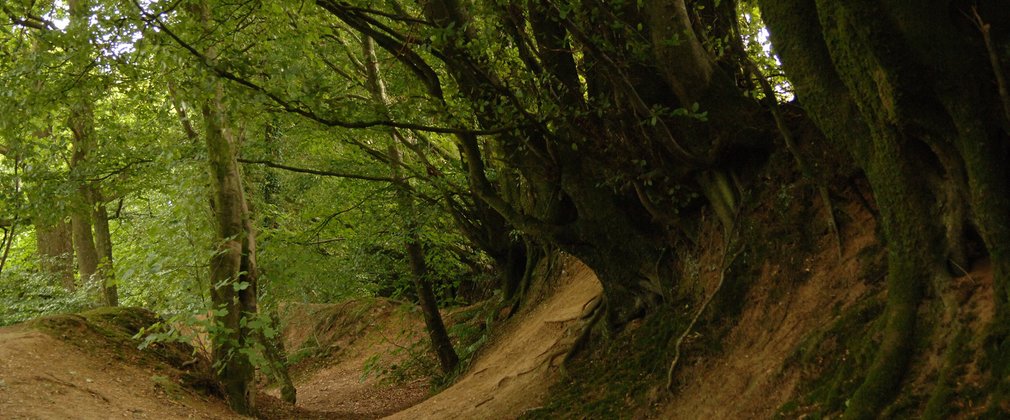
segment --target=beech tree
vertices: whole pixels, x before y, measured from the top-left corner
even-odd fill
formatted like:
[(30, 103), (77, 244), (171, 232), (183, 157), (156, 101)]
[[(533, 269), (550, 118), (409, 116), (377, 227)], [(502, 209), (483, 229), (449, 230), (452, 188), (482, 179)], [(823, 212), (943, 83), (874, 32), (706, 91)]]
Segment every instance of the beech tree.
[[(403, 7), (381, 12), (330, 0), (316, 3), (350, 26), (367, 33), (417, 77), (437, 100), (444, 100), (446, 78), (454, 81), (459, 95), (473, 105), (473, 117), (482, 130), (499, 130), (489, 146), (470, 133), (457, 133), (468, 166), (471, 185), (479, 197), (520, 230), (574, 254), (594, 268), (604, 285), (611, 328), (617, 328), (655, 306), (676, 280), (668, 277), (669, 248), (691, 240), (699, 204), (712, 210), (727, 230), (732, 228), (749, 164), (759, 164), (780, 135), (790, 144), (790, 125), (803, 124), (777, 116), (775, 93), (767, 88), (760, 102), (745, 89), (767, 84), (740, 43), (737, 2), (675, 1), (614, 2), (531, 2), (503, 5), (434, 0), (421, 3), (415, 12)], [(918, 303), (927, 284), (943, 284), (953, 270), (965, 271), (978, 237), (995, 266), (998, 320), (1006, 314), (1007, 174), (1000, 164), (1007, 156), (1008, 100), (1005, 69), (1007, 37), (996, 3), (952, 6), (895, 3), (790, 1), (762, 3), (775, 45), (801, 104), (831, 143), (848, 152), (871, 183), (879, 207), (888, 248), (888, 305), (884, 338), (875, 360), (846, 412), (852, 418), (870, 417), (881, 410), (897, 388), (913, 348)], [(510, 167), (517, 169), (534, 200), (557, 203), (548, 212), (507, 198), (488, 179), (484, 161), (499, 147)], [(411, 45), (420, 31), (431, 56)], [(1006, 343), (1006, 331), (997, 325), (991, 340)], [(444, 66), (448, 77), (440, 77), (435, 69)]]
[[(399, 130), (391, 128), (392, 141), (387, 150), (392, 181), (396, 190), (397, 209), (404, 222), (402, 227), (405, 232), (405, 246), (413, 283), (424, 317), (432, 347), (438, 358), (443, 372), (447, 374), (454, 370), (459, 361), (445, 328), (431, 284), (430, 275), (419, 235), (415, 200), (410, 191), (410, 185), (403, 173), (404, 160), (400, 148), (402, 144), (408, 146), (413, 143)], [(368, 89), (372, 96), (380, 115), (389, 116), (388, 107), (389, 102), (377, 59), (373, 40), (365, 36), (362, 40)]]

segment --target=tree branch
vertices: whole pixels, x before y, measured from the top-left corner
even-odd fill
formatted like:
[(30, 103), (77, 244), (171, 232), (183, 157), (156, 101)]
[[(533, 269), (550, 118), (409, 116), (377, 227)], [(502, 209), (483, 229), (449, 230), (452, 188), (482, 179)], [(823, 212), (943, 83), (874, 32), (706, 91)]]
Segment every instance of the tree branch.
[(238, 161), (247, 164), (255, 164), (277, 169), (293, 172), (324, 176), (371, 181), (386, 182), (394, 182), (392, 178), (387, 177), (348, 173), (294, 167), (273, 162), (266, 160), (256, 160), (239, 158)]
[(51, 22), (39, 16), (35, 16), (29, 13), (24, 14), (26, 18), (18, 18), (10, 8), (4, 5), (1, 8), (13, 24), (44, 31), (57, 29), (57, 27)]
[(148, 12), (135, 0), (134, 5), (141, 11), (143, 21), (153, 25), (167, 35), (181, 47), (198, 59), (200, 63), (220, 77), (234, 82), (251, 90), (262, 94), (270, 99), (286, 111), (302, 116), (325, 126), (358, 129), (377, 127), (382, 126), (446, 134), (494, 135), (510, 131), (515, 127), (503, 127), (487, 130), (474, 130), (446, 127), (435, 127), (422, 124), (406, 123), (384, 120), (360, 121), (347, 121), (321, 116), (312, 110), (295, 104), (285, 99), (252, 81), (234, 73), (214, 63), (207, 57), (176, 34), (155, 15)]

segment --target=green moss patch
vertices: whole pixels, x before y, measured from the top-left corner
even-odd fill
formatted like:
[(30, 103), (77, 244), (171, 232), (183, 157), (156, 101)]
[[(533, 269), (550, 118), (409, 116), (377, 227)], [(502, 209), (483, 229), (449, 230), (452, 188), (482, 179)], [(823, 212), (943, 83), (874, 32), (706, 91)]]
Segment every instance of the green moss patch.
[(611, 340), (589, 343), (595, 350), (583, 357), (576, 358), (569, 369), (565, 378), (551, 388), (549, 403), (542, 408), (525, 413), (522, 418), (537, 419), (560, 418), (617, 418), (640, 417), (647, 414), (640, 411), (649, 409), (665, 391), (666, 372), (673, 355), (672, 342), (689, 321), (688, 316), (678, 314), (669, 306), (664, 306), (644, 320), (640, 326), (629, 330)]
[(809, 335), (789, 359), (787, 365), (799, 366), (803, 375), (799, 396), (781, 406), (777, 418), (794, 418), (806, 416), (821, 418), (843, 411), (846, 407), (848, 398), (862, 382), (863, 376), (872, 362), (879, 342), (884, 320), (881, 316), (885, 307), (885, 301), (878, 295), (866, 299), (842, 312), (840, 316), (826, 328)]

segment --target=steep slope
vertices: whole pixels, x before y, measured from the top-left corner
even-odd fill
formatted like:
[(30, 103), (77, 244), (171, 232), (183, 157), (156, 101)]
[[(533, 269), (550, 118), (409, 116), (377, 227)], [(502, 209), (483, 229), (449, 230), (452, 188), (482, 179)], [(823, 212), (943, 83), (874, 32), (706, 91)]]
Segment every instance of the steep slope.
[(543, 295), (543, 300), (512, 319), (502, 330), (496, 339), (478, 356), (465, 376), (446, 390), (412, 407), (389, 417), (393, 419), (437, 419), (514, 418), (529, 410), (538, 408), (542, 404), (550, 386), (560, 378), (558, 365), (573, 343), (586, 322), (586, 310), (600, 294), (602, 289), (594, 273), (579, 261), (565, 257), (561, 274)]
[(855, 207), (849, 207), (854, 220), (841, 232), (845, 248), (839, 257), (830, 236), (823, 237), (814, 247), (815, 251), (801, 261), (802, 278), (785, 278), (783, 274), (796, 275), (784, 269), (782, 261), (765, 261), (760, 267), (760, 273), (748, 292), (740, 316), (722, 340), (722, 350), (702, 357), (689, 357), (692, 363), (682, 366), (676, 377), (678, 385), (661, 411), (661, 417), (675, 419), (702, 418), (769, 418), (778, 413), (779, 407), (795, 395), (802, 376), (800, 369), (790, 369), (790, 359), (806, 338), (822, 326), (828, 326), (859, 301), (871, 298), (878, 290), (872, 285), (880, 280), (865, 273), (867, 252), (874, 253), (875, 240), (875, 222), (870, 214)]

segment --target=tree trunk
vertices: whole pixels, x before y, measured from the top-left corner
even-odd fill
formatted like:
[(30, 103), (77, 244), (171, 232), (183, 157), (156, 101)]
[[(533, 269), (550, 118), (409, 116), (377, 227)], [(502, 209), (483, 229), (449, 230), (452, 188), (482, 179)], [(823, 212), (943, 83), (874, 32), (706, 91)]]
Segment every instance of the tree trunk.
[(107, 306), (118, 306), (118, 296), (113, 259), (111, 236), (108, 213), (104, 201), (97, 197), (99, 193), (96, 190), (95, 194), (97, 199), (95, 204), (93, 217), (94, 233), (94, 237), (97, 254), (99, 258), (98, 272), (102, 282), (102, 289), (104, 301)]
[[(100, 270), (100, 264), (103, 257), (100, 253), (93, 230), (93, 223), (104, 223), (107, 232), (107, 220), (95, 221), (99, 204), (97, 192), (89, 179), (88, 169), (89, 157), (97, 148), (97, 142), (94, 131), (94, 98), (88, 85), (70, 93), (69, 116), (67, 122), (72, 134), (71, 138), (73, 149), (70, 165), (71, 179), (76, 184), (77, 194), (71, 213), (74, 249), (77, 257), (78, 269), (82, 283), (94, 282), (99, 290), (101, 302), (114, 306), (117, 302), (115, 287), (108, 275), (112, 273), (111, 243), (107, 234), (101, 240), (107, 241), (109, 249), (107, 268)], [(70, 21), (67, 31), (74, 36), (77, 43), (77, 49), (72, 57), (73, 66), (83, 74), (87, 74), (91, 65), (93, 49), (90, 44), (89, 34), (90, 4), (85, 0), (73, 0), (69, 2), (70, 8)], [(82, 81), (86, 82), (90, 79), (83, 76)]]
[(235, 154), (235, 140), (225, 126), (223, 107), (221, 100), (221, 87), (217, 86), (217, 96), (204, 104), (204, 113), (214, 216), (219, 250), (211, 260), (211, 300), (215, 310), (215, 324), (224, 329), (213, 336), (213, 356), (219, 368), (219, 377), (230, 405), (238, 413), (248, 415), (255, 413), (253, 378), (254, 368), (244, 351), (252, 346), (254, 338), (243, 320), (252, 318), (256, 312), (256, 288), (255, 239), (247, 218), (247, 211)]
[[(1005, 121), (999, 121), (1000, 102), (991, 84), (993, 76), (980, 35), (965, 32), (971, 10), (950, 11), (944, 6), (887, 2), (806, 0), (764, 1), (760, 4), (777, 52), (802, 104), (828, 138), (849, 150), (857, 164), (863, 168), (878, 201), (888, 253), (888, 299), (884, 337), (865, 380), (849, 401), (846, 418), (872, 418), (885, 408), (897, 391), (913, 351), (917, 309), (924, 287), (932, 279), (945, 276), (944, 260), (958, 255), (949, 251), (965, 245), (949, 242), (959, 240), (963, 226), (975, 225), (993, 261), (997, 303), (1006, 301), (1008, 224), (1007, 168), (998, 162), (1007, 160)], [(970, 205), (942, 193), (960, 187), (965, 177), (970, 191)]]
[[(432, 289), (429, 271), (418, 232), (419, 227), (414, 199), (411, 195), (409, 182), (402, 174), (403, 158), (398, 146), (399, 141), (409, 141), (398, 131), (394, 130), (388, 152), (391, 173), (396, 191), (397, 210), (403, 219), (404, 241), (413, 283), (424, 318), (433, 350), (438, 358), (443, 373), (448, 374), (455, 369), (459, 361), (458, 356), (453, 347), (438, 308), (438, 303)], [(363, 44), (366, 61), (366, 70), (368, 78), (368, 84), (373, 100), (384, 115), (388, 115), (388, 101), (371, 38), (364, 36)]]
[(36, 245), (40, 261), (40, 266), (43, 272), (58, 279), (65, 290), (72, 291), (76, 289), (74, 277), (73, 257), (74, 253), (71, 223), (64, 221), (59, 221), (51, 225), (45, 225), (37, 220), (35, 224), (36, 236)]
[[(255, 334), (246, 323), (257, 314), (257, 270), (255, 258), (255, 236), (243, 190), (241, 175), (237, 161), (238, 140), (229, 129), (223, 97), (224, 93), (221, 81), (208, 75), (211, 96), (203, 105), (204, 133), (208, 155), (212, 203), (218, 248), (210, 263), (211, 276), (210, 281), (215, 326), (223, 329), (212, 335), (213, 357), (224, 392), (232, 409), (243, 416), (256, 414), (254, 377), (255, 369), (246, 352), (255, 345)], [(213, 29), (212, 10), (204, 1), (199, 10), (203, 29), (209, 34)], [(209, 47), (205, 53), (209, 61), (217, 60), (217, 48)]]
[(98, 256), (94, 244), (90, 223), (90, 219), (79, 214), (75, 214), (71, 216), (72, 222), (73, 240), (78, 270), (82, 284), (88, 284), (95, 280), (98, 264)]

